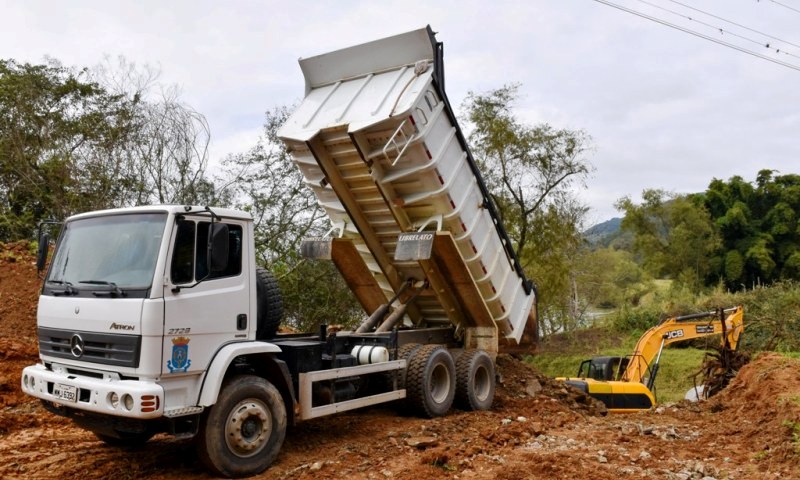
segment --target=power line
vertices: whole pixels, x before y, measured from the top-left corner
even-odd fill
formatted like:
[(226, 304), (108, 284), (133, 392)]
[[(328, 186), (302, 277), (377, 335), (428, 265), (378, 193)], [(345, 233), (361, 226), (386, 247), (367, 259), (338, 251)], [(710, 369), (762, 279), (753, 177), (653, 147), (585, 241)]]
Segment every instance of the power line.
[(784, 51), (779, 48), (771, 46), (769, 42), (765, 43), (724, 29), (718, 26), (710, 24), (681, 13), (669, 9), (645, 0), (637, 0), (640, 2), (653, 7), (681, 17), (719, 31), (721, 35), (727, 34), (750, 42), (773, 51), (778, 54), (783, 54), (800, 59), (800, 56)]
[(705, 11), (699, 9), (678, 1), (676, 0), (668, 0), (674, 3), (680, 5), (686, 8), (703, 14), (723, 21), (730, 24), (741, 28), (767, 37), (787, 44), (795, 47), (800, 48), (800, 45), (791, 42), (774, 36), (748, 27)]
[(795, 70), (800, 71), (800, 66), (774, 59), (764, 55), (724, 41), (703, 34), (655, 17), (650, 16), (645, 14), (613, 3), (605, 0), (594, 0), (594, 1), (652, 21), (684, 32), (727, 47), (786, 67)]
[[(790, 6), (784, 4), (775, 0), (768, 0), (771, 1), (773, 3), (785, 8), (793, 11), (797, 13), (800, 13), (800, 10)], [(756, 0), (759, 1), (761, 0)]]

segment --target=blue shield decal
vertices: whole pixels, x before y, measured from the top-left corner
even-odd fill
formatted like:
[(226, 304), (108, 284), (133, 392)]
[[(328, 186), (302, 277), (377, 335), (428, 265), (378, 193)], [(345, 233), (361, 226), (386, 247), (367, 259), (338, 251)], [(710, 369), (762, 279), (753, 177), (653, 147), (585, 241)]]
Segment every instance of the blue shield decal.
[(186, 372), (191, 364), (191, 360), (189, 358), (189, 349), (188, 344), (191, 339), (184, 337), (172, 338), (173, 345), (171, 359), (167, 363), (167, 368), (169, 369), (169, 373), (180, 372)]

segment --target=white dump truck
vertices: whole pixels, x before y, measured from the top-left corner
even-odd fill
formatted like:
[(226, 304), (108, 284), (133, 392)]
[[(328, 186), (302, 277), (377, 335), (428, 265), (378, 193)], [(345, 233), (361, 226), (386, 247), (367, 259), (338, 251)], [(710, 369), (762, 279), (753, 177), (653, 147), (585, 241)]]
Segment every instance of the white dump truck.
[(425, 416), (445, 415), (454, 403), (461, 409), (490, 409), (495, 391), (494, 358), (498, 352), (530, 349), (536, 341), (536, 299), (534, 286), (523, 273), (444, 93), (442, 47), (429, 27), (299, 61), (306, 79), (306, 97), (279, 133), (331, 221), (331, 234), (302, 243), (305, 256), (333, 261), (366, 313), (361, 325), (350, 331), (278, 334), (282, 302), (275, 279), (255, 265), (254, 222), (248, 213), (228, 209), (191, 206), (148, 206), (91, 212), (72, 216), (64, 222), (42, 288), (37, 314), (40, 363), (23, 369), (22, 390), (42, 400), (48, 411), (71, 418), (106, 442), (122, 446), (142, 443), (160, 431), (195, 439), (200, 459), (215, 473), (233, 478), (264, 471), (278, 455), (287, 427), (304, 420), (390, 401)]

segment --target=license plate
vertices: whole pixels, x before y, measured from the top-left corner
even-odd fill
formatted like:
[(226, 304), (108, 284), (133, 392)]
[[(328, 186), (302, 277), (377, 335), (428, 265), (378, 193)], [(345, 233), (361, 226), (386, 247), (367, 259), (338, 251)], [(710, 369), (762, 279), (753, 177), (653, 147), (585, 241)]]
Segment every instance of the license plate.
[(60, 384), (55, 384), (53, 390), (53, 395), (58, 399), (70, 402), (77, 402), (77, 387), (68, 385)]

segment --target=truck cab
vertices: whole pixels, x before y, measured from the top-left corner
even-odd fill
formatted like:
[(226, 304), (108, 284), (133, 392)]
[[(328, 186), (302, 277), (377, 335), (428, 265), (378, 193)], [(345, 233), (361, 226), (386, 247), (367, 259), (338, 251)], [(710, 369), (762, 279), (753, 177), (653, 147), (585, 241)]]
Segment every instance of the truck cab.
[[(187, 409), (196, 409), (206, 375), (216, 355), (224, 345), (255, 339), (256, 297), (254, 275), (252, 221), (248, 214), (223, 209), (212, 211), (200, 207), (162, 206), (102, 211), (72, 217), (64, 225), (40, 295), (38, 310), (38, 334), (42, 364), (25, 371), (24, 391), (49, 401), (66, 402), (76, 409), (140, 419), (177, 416)], [(264, 351), (277, 351), (276, 347), (263, 344)]]
[(41, 363), (23, 369), (22, 390), (41, 399), (49, 411), (71, 418), (80, 426), (92, 431), (101, 439), (114, 445), (142, 443), (162, 430), (183, 437), (197, 434), (206, 409), (216, 403), (224, 381), (229, 379), (237, 364), (260, 355), (260, 368), (271, 373), (268, 380), (280, 390), (281, 407), (294, 412), (294, 396), (285, 364), (273, 355), (282, 351), (272, 343), (255, 341), (258, 316), (252, 218), (248, 214), (232, 210), (190, 206), (149, 206), (92, 212), (71, 217), (63, 225), (50, 266), (45, 277), (38, 305), (38, 334)]

